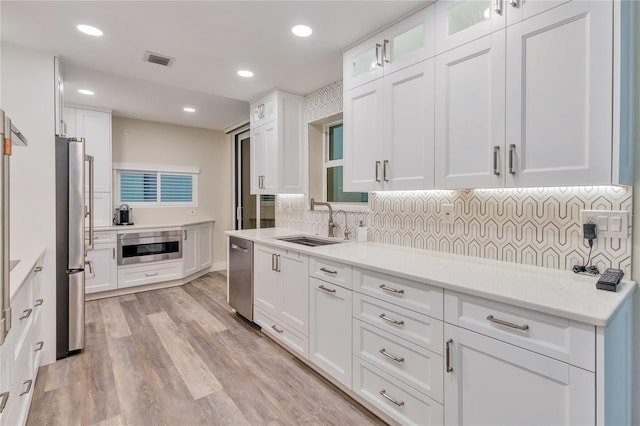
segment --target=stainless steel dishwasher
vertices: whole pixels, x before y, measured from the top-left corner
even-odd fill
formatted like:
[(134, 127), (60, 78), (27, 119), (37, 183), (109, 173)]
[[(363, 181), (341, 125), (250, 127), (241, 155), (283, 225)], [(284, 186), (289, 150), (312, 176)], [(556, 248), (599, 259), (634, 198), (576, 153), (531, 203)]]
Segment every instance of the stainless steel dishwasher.
[(229, 237), (229, 278), (229, 304), (238, 313), (247, 319), (253, 322), (253, 242), (235, 237)]

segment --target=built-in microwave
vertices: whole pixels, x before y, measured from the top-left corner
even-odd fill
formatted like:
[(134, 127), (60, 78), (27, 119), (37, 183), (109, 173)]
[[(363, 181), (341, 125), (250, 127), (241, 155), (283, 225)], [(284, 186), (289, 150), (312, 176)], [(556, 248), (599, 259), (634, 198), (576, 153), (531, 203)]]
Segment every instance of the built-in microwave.
[(182, 230), (174, 230), (170, 231), (164, 231), (118, 234), (118, 265), (125, 265), (165, 260), (178, 259), (182, 257)]

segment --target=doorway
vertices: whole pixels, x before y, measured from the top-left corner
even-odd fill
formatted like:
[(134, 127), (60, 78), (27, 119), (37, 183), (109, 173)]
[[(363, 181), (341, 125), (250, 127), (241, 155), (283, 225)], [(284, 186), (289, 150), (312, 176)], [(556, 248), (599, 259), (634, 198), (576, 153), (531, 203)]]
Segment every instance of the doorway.
[(250, 132), (246, 131), (235, 136), (235, 173), (235, 230), (275, 227), (275, 195), (261, 195), (258, 197), (250, 193), (250, 152), (251, 148), (250, 139)]

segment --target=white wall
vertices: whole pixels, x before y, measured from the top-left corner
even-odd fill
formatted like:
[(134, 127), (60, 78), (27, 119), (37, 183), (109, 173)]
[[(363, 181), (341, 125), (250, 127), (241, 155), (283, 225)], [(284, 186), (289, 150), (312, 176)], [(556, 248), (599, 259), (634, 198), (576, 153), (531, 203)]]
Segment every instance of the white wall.
[(43, 335), (44, 343), (43, 364), (55, 362), (55, 179), (54, 118), (54, 86), (53, 57), (31, 51), (5, 43), (2, 47), (1, 79), (2, 95), (2, 107), (28, 139), (29, 147), (15, 147), (11, 160), (11, 237), (12, 245), (19, 241), (36, 241), (47, 247), (42, 280), (42, 288), (45, 301), (52, 301), (43, 305)]
[[(113, 153), (112, 158), (114, 163), (139, 163), (178, 166), (197, 167), (201, 169), (198, 179), (198, 204), (196, 216), (186, 215), (189, 208), (175, 207), (133, 208), (133, 219), (136, 224), (173, 224), (200, 218), (215, 220), (213, 235), (213, 263), (226, 262), (226, 248), (224, 231), (232, 228), (230, 203), (231, 197), (231, 145), (224, 132), (118, 117), (112, 119), (113, 126), (112, 137)], [(118, 206), (118, 200), (114, 200), (114, 206)]]
[[(632, 278), (632, 279), (640, 284), (640, 165), (640, 147), (637, 142), (640, 135), (640, 81), (637, 81), (640, 71), (640, 55), (636, 51), (634, 69), (634, 73), (636, 80), (633, 97), (635, 105), (634, 124), (633, 134), (635, 138), (634, 149), (634, 185), (633, 232)], [(632, 365), (634, 369), (633, 376), (633, 390), (632, 394), (633, 422), (634, 425), (640, 425), (640, 290), (636, 289), (634, 304), (633, 338), (634, 358)], [(635, 17), (634, 21), (636, 25), (640, 25), (640, 7), (635, 7)], [(636, 28), (636, 36), (640, 29)], [(638, 37), (635, 42), (638, 43)]]

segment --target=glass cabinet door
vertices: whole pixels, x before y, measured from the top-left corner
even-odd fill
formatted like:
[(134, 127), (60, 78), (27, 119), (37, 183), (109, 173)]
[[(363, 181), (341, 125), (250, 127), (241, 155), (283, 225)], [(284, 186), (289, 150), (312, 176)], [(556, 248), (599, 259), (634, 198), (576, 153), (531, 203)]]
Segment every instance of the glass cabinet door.
[(382, 34), (379, 34), (348, 50), (344, 55), (343, 72), (345, 91), (367, 83), (383, 76), (382, 52), (383, 44)]
[(435, 55), (435, 6), (431, 5), (386, 30), (384, 34), (382, 54), (382, 58), (384, 65), (384, 74), (387, 75), (398, 70), (425, 60)]
[(436, 50), (438, 54), (479, 38), (505, 27), (505, 16), (511, 0), (441, 0), (436, 3)]

